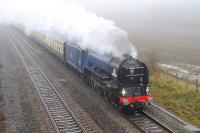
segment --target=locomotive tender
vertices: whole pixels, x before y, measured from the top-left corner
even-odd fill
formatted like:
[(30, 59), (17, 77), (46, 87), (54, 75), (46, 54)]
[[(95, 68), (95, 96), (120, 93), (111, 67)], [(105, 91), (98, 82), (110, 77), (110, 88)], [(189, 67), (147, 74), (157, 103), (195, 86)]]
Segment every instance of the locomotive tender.
[(103, 56), (96, 53), (95, 52), (82, 49), (77, 45), (66, 41), (64, 44), (49, 38), (42, 34), (37, 32), (33, 32), (32, 35), (33, 38), (53, 53), (63, 61), (65, 65), (69, 66), (78, 72), (78, 73), (82, 79), (91, 85), (92, 89), (96, 90), (98, 94), (103, 95), (106, 100), (110, 102), (116, 106), (120, 109), (142, 109), (144, 105), (150, 101), (152, 97), (148, 95), (149, 86), (148, 75), (148, 70), (146, 65), (138, 60), (130, 56), (126, 55), (121, 58), (112, 57), (111, 55), (105, 55)]

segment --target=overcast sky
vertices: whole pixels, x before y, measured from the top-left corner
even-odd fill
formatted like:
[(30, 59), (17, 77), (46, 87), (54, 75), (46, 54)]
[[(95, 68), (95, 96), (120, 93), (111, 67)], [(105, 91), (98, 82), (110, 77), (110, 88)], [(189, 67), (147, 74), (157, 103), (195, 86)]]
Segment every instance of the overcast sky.
[(114, 20), (116, 24), (124, 28), (129, 29), (133, 28), (133, 29), (137, 28), (142, 29), (152, 28), (173, 29), (193, 29), (200, 30), (200, 0), (66, 0), (71, 2), (85, 7), (87, 10), (95, 12), (97, 15), (105, 17)]

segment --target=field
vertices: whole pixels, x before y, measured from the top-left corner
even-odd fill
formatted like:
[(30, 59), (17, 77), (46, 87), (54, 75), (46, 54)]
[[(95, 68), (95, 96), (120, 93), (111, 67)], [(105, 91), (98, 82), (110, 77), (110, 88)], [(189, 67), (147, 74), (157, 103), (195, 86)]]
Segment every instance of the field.
[(151, 75), (151, 84), (152, 82), (151, 94), (154, 98), (154, 101), (168, 110), (174, 113), (181, 118), (189, 123), (194, 125), (198, 127), (200, 127), (200, 89), (198, 90), (192, 85), (186, 86), (185, 82), (177, 80), (173, 77), (165, 73), (161, 72), (155, 72), (155, 73)]
[(160, 68), (166, 72), (174, 76), (178, 79), (181, 79), (188, 83), (190, 83), (196, 85), (196, 87), (200, 87), (200, 66), (198, 66), (182, 63), (184, 64), (180, 64), (181, 63), (177, 64), (159, 64), (159, 68)]
[(140, 57), (145, 57), (147, 53), (148, 54), (152, 52), (156, 54), (159, 58), (160, 63), (170, 64), (179, 63), (183, 63), (196, 65), (200, 66), (200, 61), (199, 56), (200, 58), (200, 44), (199, 46), (200, 38), (200, 30), (189, 29), (181, 30), (172, 29), (170, 30), (157, 30), (153, 29), (155, 30), (130, 30), (132, 31), (128, 33), (134, 45), (137, 49)]

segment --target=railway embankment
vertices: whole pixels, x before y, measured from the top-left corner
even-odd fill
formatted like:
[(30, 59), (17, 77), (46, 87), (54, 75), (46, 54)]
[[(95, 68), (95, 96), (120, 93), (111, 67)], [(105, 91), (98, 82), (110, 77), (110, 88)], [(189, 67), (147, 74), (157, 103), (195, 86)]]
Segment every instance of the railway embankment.
[(176, 115), (187, 122), (198, 127), (200, 127), (200, 89), (195, 89), (197, 88), (193, 85), (188, 85), (187, 86), (185, 82), (180, 80), (176, 80), (176, 78), (166, 73), (162, 72), (154, 72), (156, 73), (152, 74), (150, 79), (152, 85), (150, 93), (154, 97), (154, 101), (162, 107), (163, 107)]
[(0, 106), (1, 104), (0, 109), (0, 133), (4, 132), (5, 127), (4, 120), (5, 122), (5, 118), (2, 111), (2, 101), (3, 99), (1, 91), (2, 87), (1, 85), (2, 83), (2, 74), (3, 66), (4, 65), (0, 64)]

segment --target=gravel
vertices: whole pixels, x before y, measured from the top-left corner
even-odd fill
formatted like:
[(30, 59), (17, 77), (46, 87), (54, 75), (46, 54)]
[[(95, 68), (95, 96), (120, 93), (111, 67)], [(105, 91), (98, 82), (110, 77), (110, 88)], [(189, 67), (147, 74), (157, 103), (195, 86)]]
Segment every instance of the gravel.
[[(49, 132), (47, 133), (52, 132), (51, 124), (49, 122), (48, 118), (45, 113), (42, 106), (36, 91), (30, 79), (15, 50), (12, 46), (13, 46), (9, 39), (7, 34), (9, 30), (8, 28), (4, 26), (0, 26), (0, 51), (1, 55), (0, 62), (3, 66), (2, 89), (1, 89), (3, 97), (3, 105), (2, 107), (3, 113), (5, 117), (5, 132), (12, 133), (27, 132), (31, 133), (32, 132), (42, 133)], [(44, 128), (47, 127), (49, 128)]]
[[(2, 109), (3, 105), (3, 101), (2, 88), (2, 76), (3, 72), (2, 74), (3, 65), (1, 63), (1, 59), (0, 60), (0, 132), (6, 132), (4, 131), (5, 129), (5, 118), (3, 112), (3, 107)], [(0, 56), (1, 57), (1, 54)]]

